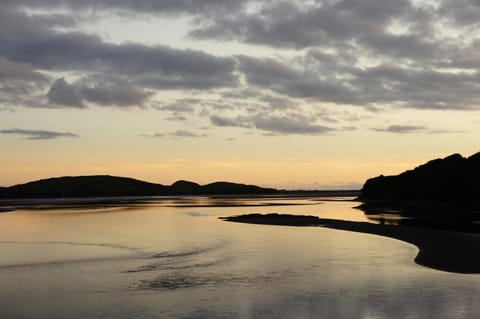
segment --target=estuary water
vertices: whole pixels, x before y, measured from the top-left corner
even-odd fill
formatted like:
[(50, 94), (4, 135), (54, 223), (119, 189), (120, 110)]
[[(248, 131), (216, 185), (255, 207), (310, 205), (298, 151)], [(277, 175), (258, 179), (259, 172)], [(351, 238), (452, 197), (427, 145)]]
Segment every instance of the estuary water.
[(417, 247), (399, 241), (377, 236), (316, 227), (296, 227), (242, 224), (222, 221), (218, 217), (250, 213), (286, 213), (358, 221), (368, 221), (363, 212), (352, 208), (358, 204), (346, 198), (319, 197), (301, 198), (273, 197), (237, 198), (173, 197), (136, 200), (115, 199), (105, 202), (60, 204), (46, 202), (18, 208), (0, 214), (0, 319), (41, 318), (224, 318), (478, 318), (480, 314), (480, 275), (453, 274), (423, 267), (414, 263)]

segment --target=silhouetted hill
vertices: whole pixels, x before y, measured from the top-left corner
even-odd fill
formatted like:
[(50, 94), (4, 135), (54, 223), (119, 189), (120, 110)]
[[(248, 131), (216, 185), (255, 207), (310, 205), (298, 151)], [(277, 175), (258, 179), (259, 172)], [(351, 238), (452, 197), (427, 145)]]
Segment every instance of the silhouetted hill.
[(99, 176), (84, 176), (68, 177), (50, 178), (13, 186), (8, 188), (4, 192), (4, 197), (19, 198), (19, 197), (30, 198), (74, 197), (92, 197), (115, 196), (129, 196), (156, 195), (163, 192), (165, 188), (163, 185), (150, 183), (134, 179), (122, 177), (106, 176), (101, 175)]
[(458, 154), (454, 154), (442, 159), (435, 159), (412, 170), (407, 171), (395, 176), (380, 176), (367, 180), (362, 189), (359, 199), (363, 200), (404, 201), (413, 201), (452, 202), (466, 204), (473, 204), (477, 205), (480, 201), (480, 152), (468, 158), (465, 158)]
[(146, 182), (130, 178), (110, 176), (106, 175), (100, 175), (98, 176), (82, 176), (50, 178), (4, 188), (0, 188), (0, 197), (5, 198), (44, 198), (67, 197), (98, 197), (121, 196), (150, 196), (173, 195), (202, 195), (263, 194), (271, 194), (278, 191), (270, 188), (262, 188), (257, 186), (240, 184), (225, 182), (217, 182), (202, 186), (196, 183), (182, 180), (174, 183), (170, 186)]
[(277, 191), (277, 190), (270, 188), (263, 188), (258, 186), (241, 184), (226, 182), (213, 182), (215, 183), (208, 184), (201, 187), (201, 191), (206, 194), (226, 194), (224, 195), (231, 194), (258, 194), (273, 193)]
[(201, 186), (198, 184), (193, 182), (181, 180), (172, 184), (167, 190), (168, 194), (181, 195), (195, 195), (200, 193)]

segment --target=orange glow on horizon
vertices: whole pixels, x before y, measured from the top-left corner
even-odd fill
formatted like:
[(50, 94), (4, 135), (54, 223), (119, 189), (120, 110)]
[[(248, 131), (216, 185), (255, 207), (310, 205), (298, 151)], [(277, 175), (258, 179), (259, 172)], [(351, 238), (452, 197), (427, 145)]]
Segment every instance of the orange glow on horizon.
[(226, 181), (289, 189), (341, 188), (351, 184), (361, 185), (367, 179), (374, 176), (396, 174), (420, 164), (427, 159), (408, 160), (403, 158), (393, 159), (386, 161), (379, 158), (360, 158), (353, 161), (349, 161), (342, 159), (329, 159), (307, 160), (298, 159), (280, 160), (261, 160), (246, 162), (235, 160), (218, 162), (205, 160), (171, 159), (158, 163), (139, 162), (103, 161), (72, 163), (58, 160), (54, 164), (46, 162), (38, 163), (23, 161), (4, 163), (0, 169), (0, 185), (8, 186), (40, 179), (52, 177), (88, 175), (108, 175), (129, 177), (146, 181), (168, 185), (180, 179), (193, 181), (201, 184), (205, 184), (216, 181)]

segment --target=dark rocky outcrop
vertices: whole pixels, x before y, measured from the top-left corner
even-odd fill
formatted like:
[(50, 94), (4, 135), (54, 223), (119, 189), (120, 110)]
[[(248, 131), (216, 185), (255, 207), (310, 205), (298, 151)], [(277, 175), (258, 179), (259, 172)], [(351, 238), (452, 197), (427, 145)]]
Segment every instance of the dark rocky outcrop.
[(226, 221), (235, 222), (255, 224), (293, 226), (317, 226), (321, 224), (322, 220), (315, 216), (304, 215), (300, 215), (280, 214), (276, 213), (262, 214), (255, 213), (251, 214), (240, 215), (225, 217), (221, 217), (219, 218)]
[(442, 159), (433, 160), (416, 168), (394, 176), (381, 176), (370, 179), (364, 185), (359, 198), (363, 203), (356, 208), (361, 210), (372, 220), (385, 224), (413, 226), (476, 233), (480, 233), (480, 152), (470, 157), (465, 158), (458, 154), (454, 154)]
[(368, 200), (397, 201), (401, 202), (410, 201), (452, 202), (473, 205), (477, 205), (480, 200), (480, 152), (468, 158), (465, 158), (458, 154), (454, 154), (442, 159), (435, 159), (412, 170), (407, 171), (395, 176), (380, 176), (367, 180), (361, 191), (360, 200)]

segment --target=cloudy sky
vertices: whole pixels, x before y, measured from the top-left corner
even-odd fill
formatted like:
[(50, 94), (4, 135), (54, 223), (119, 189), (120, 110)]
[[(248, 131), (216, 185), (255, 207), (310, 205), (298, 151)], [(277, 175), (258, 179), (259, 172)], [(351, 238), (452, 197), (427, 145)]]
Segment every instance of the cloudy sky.
[(457, 152), (467, 156), (479, 151), (480, 117), (480, 1), (474, 0), (133, 0), (1, 0), (0, 10), (0, 187), (52, 176), (106, 174), (126, 176), (167, 184), (181, 178), (203, 183), (224, 180), (285, 188), (352, 188), (362, 184), (366, 178), (382, 174), (395, 174), (430, 159)]

